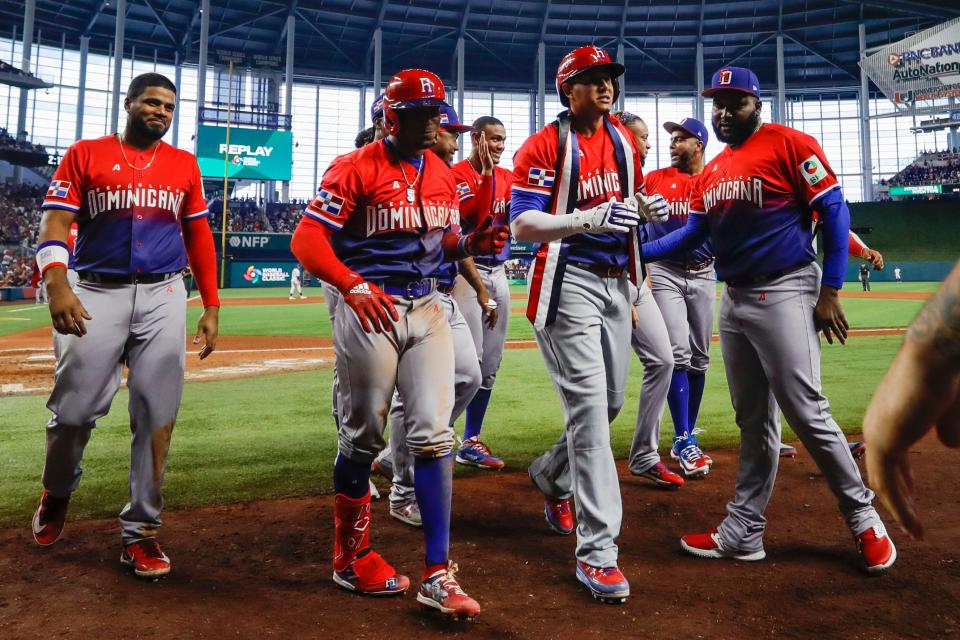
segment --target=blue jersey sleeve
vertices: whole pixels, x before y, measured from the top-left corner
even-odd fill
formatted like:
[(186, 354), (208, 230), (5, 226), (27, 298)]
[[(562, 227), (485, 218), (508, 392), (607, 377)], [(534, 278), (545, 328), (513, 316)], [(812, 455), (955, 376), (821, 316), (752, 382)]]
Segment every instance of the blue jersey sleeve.
[(547, 212), (547, 207), (549, 200), (549, 196), (544, 194), (534, 193), (528, 190), (522, 190), (514, 188), (511, 192), (511, 199), (509, 209), (510, 220), (511, 222), (518, 216), (524, 212), (530, 210), (534, 210)]
[(850, 212), (839, 187), (829, 190), (812, 203), (813, 208), (818, 212), (822, 231), (824, 256), (822, 284), (838, 289), (842, 288), (844, 276), (847, 268), (850, 226)]
[(706, 214), (690, 212), (685, 226), (670, 233), (656, 240), (642, 244), (643, 262), (654, 262), (687, 251), (697, 248), (707, 240), (709, 233), (709, 228)]

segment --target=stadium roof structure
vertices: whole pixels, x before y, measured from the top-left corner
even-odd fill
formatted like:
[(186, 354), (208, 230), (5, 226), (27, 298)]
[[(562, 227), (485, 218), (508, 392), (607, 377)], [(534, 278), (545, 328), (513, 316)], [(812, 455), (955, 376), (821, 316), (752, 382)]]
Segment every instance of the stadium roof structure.
[[(706, 82), (715, 68), (734, 63), (754, 68), (764, 85), (773, 88), (777, 66), (776, 35), (783, 35), (785, 80), (788, 92), (856, 86), (859, 82), (859, 23), (865, 24), (868, 48), (883, 45), (960, 15), (960, 2), (898, 0), (485, 0), (210, 0), (210, 61), (216, 49), (240, 50), (249, 55), (284, 56), (287, 16), (295, 16), (295, 74), (368, 83), (373, 77), (375, 32), (382, 33), (382, 71), (385, 78), (398, 68), (428, 67), (447, 79), (456, 77), (458, 40), (465, 40), (465, 85), (469, 88), (535, 88), (539, 44), (544, 44), (547, 90), (559, 59), (570, 49), (585, 44), (598, 44), (613, 53), (622, 44), (627, 71), (628, 92), (694, 89), (698, 42), (702, 42)], [(167, 62), (198, 62), (201, 0), (126, 0), (125, 55), (134, 47), (138, 56)], [(90, 51), (106, 52), (114, 35), (117, 0), (36, 0), (35, 25), (47, 44), (65, 37), (68, 45), (78, 47), (81, 35), (90, 37)], [(0, 34), (22, 29), (25, 0), (0, 0)]]

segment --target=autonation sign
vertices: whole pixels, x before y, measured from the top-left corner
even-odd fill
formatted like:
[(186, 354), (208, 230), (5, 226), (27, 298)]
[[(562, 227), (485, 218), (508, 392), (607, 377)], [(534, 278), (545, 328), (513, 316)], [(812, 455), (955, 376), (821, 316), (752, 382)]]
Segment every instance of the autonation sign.
[(899, 42), (884, 46), (860, 63), (870, 78), (892, 102), (911, 104), (924, 101), (930, 101), (960, 95), (960, 17), (948, 22), (917, 33)]

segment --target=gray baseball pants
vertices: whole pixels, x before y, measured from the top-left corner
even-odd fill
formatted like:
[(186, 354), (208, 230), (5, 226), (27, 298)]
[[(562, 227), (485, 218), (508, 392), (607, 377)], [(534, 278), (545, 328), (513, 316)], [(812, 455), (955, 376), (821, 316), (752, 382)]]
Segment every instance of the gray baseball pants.
[(186, 294), (182, 277), (177, 275), (167, 280), (151, 284), (105, 284), (80, 281), (72, 289), (93, 319), (86, 321), (87, 334), (82, 337), (54, 333), (54, 346), (57, 359), (54, 387), (46, 406), (53, 412), (46, 426), (46, 456), (42, 479), (43, 485), (53, 496), (66, 497), (78, 488), (82, 472), (81, 459), (97, 420), (107, 414), (120, 385), (124, 364), (128, 367), (129, 414), (132, 437), (129, 477), (130, 499), (119, 515), (124, 544), (155, 536), (161, 526), (162, 484), (171, 437), (181, 400), (184, 380), (186, 325)]
[(621, 530), (622, 508), (618, 476), (610, 443), (610, 427), (623, 405), (629, 360), (628, 344), (631, 336), (631, 316), (627, 275), (605, 278), (568, 264), (564, 275), (556, 318), (553, 324), (535, 332), (537, 342), (560, 399), (565, 419), (564, 433), (553, 446), (530, 465), (530, 477), (544, 494), (560, 499), (574, 497), (577, 522), (577, 558), (591, 566), (608, 567), (617, 565), (618, 549), (615, 540)]
[(478, 303), (476, 292), (462, 276), (457, 277), (453, 295), (468, 326), (474, 341), (477, 356), (480, 360), (481, 379), (481, 387), (488, 390), (493, 388), (498, 370), (502, 361), (510, 314), (510, 292), (505, 270), (502, 265), (491, 267), (478, 263), (476, 267), (481, 279), (491, 298), (497, 302), (498, 319), (494, 328), (490, 329), (484, 321), (483, 311)]
[[(451, 330), (454, 354), (454, 404), (449, 423), (451, 428), (473, 398), (481, 383), (481, 368), (473, 350), (473, 337), (456, 301), (451, 295), (440, 294)], [(405, 406), (398, 390), (393, 397), (389, 415), (390, 441), (376, 459), (383, 470), (393, 476), (390, 498), (391, 504), (399, 504), (414, 498), (414, 461), (406, 442)]]
[(391, 400), (396, 388), (404, 399), (406, 442), (413, 456), (427, 458), (444, 457), (453, 450), (454, 434), (449, 422), (454, 400), (454, 353), (450, 326), (445, 312), (443, 296), (434, 292), (414, 300), (392, 297), (399, 317), (385, 333), (365, 332), (352, 308), (345, 304), (338, 305), (334, 325), (334, 342), (338, 380), (338, 404), (340, 415), (339, 452), (353, 461), (370, 463), (385, 446), (383, 435)]
[(718, 528), (720, 540), (725, 547), (750, 552), (762, 549), (766, 522), (764, 512), (772, 494), (779, 461), (780, 432), (777, 411), (778, 405), (823, 474), (852, 533), (856, 535), (881, 522), (872, 504), (874, 494), (865, 485), (842, 432), (830, 413), (830, 407), (821, 387), (821, 342), (814, 324), (814, 309), (819, 295), (821, 271), (815, 262), (803, 268), (761, 285), (725, 288), (721, 301), (720, 322), (720, 340), (735, 417), (741, 432), (740, 458), (734, 498), (727, 506), (728, 514)]
[(631, 336), (631, 346), (645, 368), (635, 431), (629, 455), (629, 465), (632, 472), (638, 474), (645, 472), (660, 461), (659, 451), (660, 423), (667, 400), (674, 364), (674, 358), (667, 327), (652, 293), (644, 281), (639, 290), (639, 299), (635, 306), (639, 321)]
[(713, 329), (716, 294), (716, 280), (712, 265), (700, 271), (689, 271), (664, 263), (655, 263), (648, 266), (652, 291), (665, 323), (673, 350), (674, 360), (676, 368), (705, 373), (709, 363), (709, 350)]

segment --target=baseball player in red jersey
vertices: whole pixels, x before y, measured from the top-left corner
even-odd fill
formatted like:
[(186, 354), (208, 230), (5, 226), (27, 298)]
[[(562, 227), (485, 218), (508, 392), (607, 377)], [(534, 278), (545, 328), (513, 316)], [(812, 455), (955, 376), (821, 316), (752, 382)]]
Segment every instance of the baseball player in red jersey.
[[(729, 145), (707, 165), (694, 187), (686, 226), (644, 246), (644, 255), (654, 261), (699, 246), (709, 237), (716, 259), (717, 277), (726, 282), (720, 310), (720, 338), (729, 388), (741, 436), (740, 462), (735, 495), (727, 507), (728, 515), (715, 530), (681, 538), (682, 549), (698, 557), (763, 560), (764, 512), (772, 492), (779, 458), (780, 431), (776, 414), (778, 405), (826, 477), (869, 572), (883, 572), (895, 563), (897, 552), (872, 503), (874, 495), (865, 484), (821, 388), (819, 329), (832, 344), (834, 336), (844, 343), (848, 327), (838, 295), (846, 268), (849, 241), (849, 213), (837, 180), (818, 143), (812, 137), (782, 125), (762, 124), (758, 79), (748, 68), (726, 67), (715, 73), (704, 95), (713, 97), (713, 127), (718, 138)], [(817, 212), (824, 243), (824, 268), (820, 270), (813, 247), (812, 209)]]
[[(641, 217), (635, 197), (643, 183), (638, 149), (631, 134), (609, 113), (619, 91), (617, 79), (625, 69), (600, 48), (586, 45), (564, 56), (557, 71), (556, 86), (562, 103), (570, 109), (526, 141), (516, 155), (511, 206), (512, 229), (517, 240), (541, 243), (531, 271), (527, 316), (535, 326), (536, 339), (563, 405), (566, 423), (560, 441), (530, 465), (530, 478), (545, 496), (545, 516), (552, 529), (568, 535), (574, 527), (568, 499), (575, 494), (577, 522), (576, 576), (596, 598), (612, 602), (624, 602), (629, 595), (629, 584), (617, 565), (618, 550), (615, 540), (619, 532), (622, 514), (618, 479), (610, 443), (609, 425), (623, 405), (631, 330), (630, 280), (637, 284), (641, 276), (635, 231)], [(649, 213), (650, 204), (642, 194), (638, 198)], [(666, 207), (662, 199), (652, 201), (654, 208)]]
[(465, 237), (449, 230), (458, 223), (459, 211), (452, 174), (435, 154), (425, 153), (435, 142), (446, 91), (437, 75), (423, 70), (404, 70), (390, 79), (384, 100), (384, 119), (387, 138), (335, 159), (324, 176), (319, 194), (308, 206), (291, 242), (294, 253), (309, 272), (336, 286), (342, 296), (333, 327), (339, 386), (339, 453), (334, 470), (335, 502), (334, 581), (344, 589), (374, 595), (403, 594), (411, 582), (370, 548), (371, 520), (369, 482), (372, 461), (384, 445), (385, 416), (395, 389), (403, 396), (407, 445), (415, 459), (414, 484), (426, 542), (425, 567), (417, 597), (419, 603), (456, 617), (474, 617), (480, 605), (461, 590), (448, 556), (454, 434), (448, 422), (453, 404), (454, 353), (450, 327), (431, 276), (443, 260), (499, 251), (507, 239), (506, 229), (486, 226)]
[[(124, 548), (120, 560), (140, 577), (155, 579), (170, 572), (170, 561), (156, 542), (162, 505), (161, 487), (170, 440), (182, 395), (184, 362), (186, 295), (181, 273), (189, 262), (198, 282), (205, 309), (198, 324), (195, 345), (203, 338), (201, 360), (214, 350), (218, 333), (219, 302), (216, 283), (216, 256), (196, 157), (160, 141), (172, 122), (177, 88), (163, 75), (148, 73), (132, 79), (124, 104), (128, 115), (124, 133), (76, 142), (65, 154), (44, 200), (37, 259), (48, 287), (57, 358), (54, 389), (46, 406), (53, 412), (46, 429), (46, 459), (42, 480), (44, 489), (33, 522), (33, 535), (38, 545), (52, 545), (61, 534), (71, 493), (77, 489), (81, 475), (80, 461), (96, 421), (108, 413), (126, 363), (132, 435), (129, 502), (119, 514)], [(67, 249), (68, 229), (76, 219), (79, 230), (72, 262)], [(75, 266), (80, 279), (72, 291), (67, 280), (67, 264)]]
[[(476, 295), (489, 298), (472, 259), (468, 257), (457, 262), (444, 261), (432, 275), (437, 279), (437, 287), (451, 330), (454, 348), (454, 403), (450, 418), (451, 428), (473, 398), (481, 383), (480, 363), (474, 352), (471, 331), (457, 303), (451, 295), (458, 272), (475, 288)], [(415, 493), (413, 460), (405, 441), (405, 417), (402, 397), (398, 391), (394, 396), (390, 411), (390, 442), (376, 458), (373, 469), (392, 480), (389, 498), (391, 516), (411, 526), (422, 526), (422, 520)], [(458, 149), (458, 140), (461, 133), (471, 130), (469, 126), (462, 125), (454, 108), (444, 104), (440, 108), (441, 121), (436, 143), (430, 150), (449, 165)]]
[[(486, 469), (498, 470), (504, 468), (504, 462), (493, 454), (479, 436), (495, 380), (503, 355), (510, 312), (510, 290), (503, 263), (510, 258), (510, 248), (508, 244), (497, 256), (478, 257), (475, 261), (484, 288), (483, 293), (461, 274), (454, 289), (454, 295), (470, 328), (480, 363), (482, 380), (481, 385), (466, 411), (464, 437), (456, 457), (458, 463)], [(505, 148), (506, 132), (502, 122), (491, 116), (484, 116), (474, 121), (471, 132), (473, 147), (469, 158), (453, 166), (461, 209), (462, 224), (467, 232), (490, 217), (496, 225), (507, 224), (512, 182), (512, 173), (497, 166)]]

